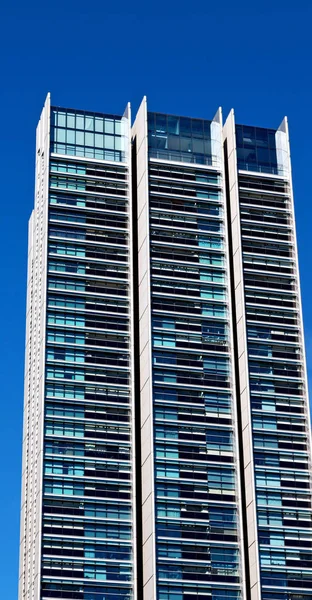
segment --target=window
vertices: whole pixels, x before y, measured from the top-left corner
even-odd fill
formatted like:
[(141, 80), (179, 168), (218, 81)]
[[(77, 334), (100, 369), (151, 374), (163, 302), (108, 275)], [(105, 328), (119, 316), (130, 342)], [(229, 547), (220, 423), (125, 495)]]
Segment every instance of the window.
[(53, 205), (54, 204), (62, 204), (72, 206), (85, 207), (86, 205), (86, 198), (80, 195), (75, 197), (74, 195), (59, 194), (55, 194), (51, 193), (49, 197), (49, 204)]
[(44, 482), (44, 494), (64, 495), (67, 496), (78, 495), (82, 496), (84, 493), (84, 488), (83, 484), (80, 484), (76, 482), (67, 482), (59, 480), (59, 481)]
[(155, 370), (154, 375), (155, 381), (162, 381), (168, 383), (176, 383), (177, 379), (177, 373), (176, 373), (172, 371), (165, 371)]
[(77, 351), (66, 348), (48, 347), (47, 350), (47, 360), (65, 361), (72, 362), (84, 363), (85, 359), (85, 354), (81, 351)]
[(276, 430), (277, 428), (277, 422), (276, 418), (272, 418), (259, 415), (253, 417), (253, 427), (258, 429), (259, 428), (271, 430)]
[(61, 405), (63, 404), (46, 404), (46, 415), (53, 416), (62, 416), (79, 418), (83, 419), (85, 415), (84, 406), (77, 406), (69, 404)]
[(211, 165), (217, 164), (217, 157), (212, 155), (211, 146), (211, 122), (198, 119), (191, 119), (155, 113), (148, 113), (148, 140), (151, 156), (182, 162), (205, 164)]
[(48, 289), (62, 289), (67, 290), (84, 292), (85, 290), (86, 284), (83, 282), (77, 280), (77, 281), (66, 278), (67, 279), (56, 279), (49, 277), (48, 278)]
[(47, 378), (65, 379), (69, 379), (81, 381), (84, 381), (85, 378), (85, 374), (83, 370), (74, 369), (69, 367), (47, 366), (46, 373)]
[(47, 341), (49, 341), (61, 343), (65, 343), (81, 345), (85, 344), (85, 334), (76, 334), (72, 332), (60, 332), (57, 330), (47, 330)]
[(170, 407), (155, 407), (155, 412), (154, 410), (155, 418), (158, 419), (177, 420), (178, 418), (178, 411), (176, 408)]
[(48, 313), (47, 318), (48, 324), (65, 325), (80, 327), (85, 327), (85, 318), (79, 315), (62, 313)]
[(200, 289), (200, 295), (202, 298), (213, 299), (224, 300), (225, 298), (225, 291), (221, 289), (217, 288), (208, 287), (204, 287)]
[(176, 344), (176, 340), (175, 336), (164, 335), (158, 334), (153, 334), (153, 345), (156, 347), (175, 347)]
[(83, 387), (75, 386), (65, 384), (46, 382), (46, 393), (47, 397), (73, 398), (81, 399), (85, 399), (85, 391)]
[(233, 449), (233, 436), (231, 431), (223, 430), (224, 431), (212, 430), (206, 430), (206, 444), (208, 449), (215, 449), (219, 450), (228, 451)]
[(50, 260), (48, 264), (48, 270), (49, 272), (56, 271), (70, 273), (81, 274), (85, 274), (86, 270), (86, 267), (84, 263), (70, 262), (61, 262)]
[(282, 486), (281, 485), (281, 478), (279, 474), (261, 473), (256, 473), (256, 484), (257, 486), (274, 488)]
[(175, 329), (175, 320), (171, 318), (163, 317), (154, 317), (152, 323), (153, 327), (163, 328), (166, 329)]
[(62, 111), (52, 108), (52, 136), (53, 140), (51, 150), (55, 153), (64, 154), (117, 161), (124, 161), (123, 133), (122, 128), (121, 118), (116, 117), (108, 117), (86, 113), (78, 113), (75, 111)]
[(75, 463), (55, 461), (56, 462), (45, 461), (44, 466), (44, 474), (70, 475), (79, 476), (84, 476), (84, 463)]
[(76, 309), (84, 310), (85, 308), (86, 302), (84, 299), (74, 298), (76, 297), (53, 296), (49, 295), (48, 298), (48, 306), (65, 307)]
[(156, 476), (159, 477), (178, 478), (179, 476), (179, 468), (174, 466), (157, 465), (156, 468)]
[(178, 459), (179, 457), (179, 452), (177, 448), (172, 447), (168, 447), (156, 446), (156, 457), (161, 458)]
[(229, 364), (227, 360), (220, 358), (204, 357), (203, 363), (204, 367), (204, 371), (208, 372), (213, 371), (219, 371), (224, 373), (228, 373), (229, 371)]
[(84, 426), (76, 423), (74, 424), (72, 423), (47, 421), (46, 423), (45, 430), (46, 435), (50, 435), (70, 437), (76, 437), (80, 438), (84, 437)]
[(56, 254), (72, 256), (76, 256), (85, 257), (86, 253), (86, 249), (82, 246), (80, 246), (65, 244), (60, 242), (58, 243), (49, 243), (49, 249), (48, 247), (49, 254)]

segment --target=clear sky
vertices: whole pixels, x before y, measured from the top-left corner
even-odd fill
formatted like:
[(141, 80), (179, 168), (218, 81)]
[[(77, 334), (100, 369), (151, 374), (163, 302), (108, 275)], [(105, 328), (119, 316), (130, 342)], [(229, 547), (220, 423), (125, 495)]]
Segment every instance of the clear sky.
[(213, 0), (132, 2), (99, 0), (55, 0), (51, 2), (4, 0), (0, 9), (1, 141), (1, 269), (2, 294), (1, 358), (0, 483), (1, 541), (0, 545), (1, 593), (2, 600), (15, 600), (17, 595), (24, 352), (27, 235), (27, 223), (33, 204), (35, 129), (46, 94), (50, 90), (53, 104), (108, 113), (121, 113), (129, 100), (135, 112), (143, 95), (147, 94), (150, 110), (211, 119), (220, 104), (225, 115), (234, 106), (237, 122), (277, 129), (285, 114), (289, 116), (291, 143), (308, 364), (312, 370), (312, 311), (310, 307), (312, 247), (311, 167), (312, 163), (311, 76), (312, 0)]

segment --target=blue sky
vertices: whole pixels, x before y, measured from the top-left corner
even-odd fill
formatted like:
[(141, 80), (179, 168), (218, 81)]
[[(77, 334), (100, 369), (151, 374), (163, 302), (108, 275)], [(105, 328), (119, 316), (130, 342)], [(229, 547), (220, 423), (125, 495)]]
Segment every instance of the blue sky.
[(2, 4), (0, 16), (1, 135), (2, 199), (1, 254), (2, 288), (1, 367), (2, 397), (0, 432), (0, 478), (2, 489), (0, 496), (1, 533), (0, 560), (2, 574), (1, 593), (4, 600), (15, 600), (17, 596), (24, 348), (27, 235), (27, 223), (33, 203), (35, 128), (47, 92), (51, 91), (53, 104), (113, 113), (122, 112), (127, 101), (131, 101), (135, 113), (143, 94), (147, 95), (151, 110), (211, 119), (220, 104), (225, 114), (234, 106), (237, 122), (268, 127), (278, 127), (285, 114), (289, 116), (306, 341), (310, 371), (312, 367), (312, 312), (310, 308), (312, 249), (311, 239), (312, 207), (311, 199), (312, 129), (311, 32), (312, 4), (310, 0), (197, 1), (189, 3), (173, 0), (144, 3), (94, 1), (14, 2)]

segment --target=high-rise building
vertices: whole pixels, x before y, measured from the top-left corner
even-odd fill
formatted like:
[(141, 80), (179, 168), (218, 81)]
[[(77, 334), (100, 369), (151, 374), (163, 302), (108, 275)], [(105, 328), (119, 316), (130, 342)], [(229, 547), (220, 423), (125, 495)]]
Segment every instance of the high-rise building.
[(30, 220), (29, 245), (19, 600), (75, 599), (89, 600), (312, 600), (312, 507), (310, 425), (294, 217), (287, 120), (276, 130), (236, 125), (232, 111), (223, 126), (221, 109), (208, 120), (149, 112), (144, 98), (132, 128), (130, 106), (119, 116), (50, 106), (48, 95), (37, 130), (35, 207)]

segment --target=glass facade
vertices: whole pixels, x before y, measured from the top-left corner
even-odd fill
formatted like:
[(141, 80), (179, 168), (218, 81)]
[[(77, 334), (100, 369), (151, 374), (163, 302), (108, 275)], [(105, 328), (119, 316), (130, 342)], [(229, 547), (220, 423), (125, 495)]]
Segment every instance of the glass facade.
[(123, 130), (124, 125), (121, 117), (66, 109), (53, 109), (51, 113), (51, 151), (60, 154), (114, 161), (125, 161), (125, 139)]
[(218, 161), (218, 157), (213, 154), (213, 138), (211, 125), (211, 121), (206, 120), (182, 117), (157, 113), (148, 113), (148, 139), (150, 151), (150, 156), (165, 160), (212, 165)]
[[(312, 599), (312, 552), (311, 469), (309, 453), (309, 422), (307, 416), (307, 404), (300, 313), (298, 298), (298, 281), (294, 237), (294, 229), (289, 180), (261, 175), (249, 177), (239, 173), (238, 177), (245, 303), (248, 352), (249, 378), (255, 487), (257, 511), (261, 590), (263, 600)], [(269, 164), (266, 173), (272, 173)]]
[[(183, 600), (187, 598), (236, 599), (241, 598), (241, 583), (236, 469), (237, 463), (233, 406), (233, 395), (226, 236), (222, 170), (212, 166), (210, 135), (211, 122), (148, 113), (149, 133), (149, 199), (153, 408), (156, 541), (157, 599), (162, 600)], [(155, 153), (155, 135), (158, 143), (167, 144), (169, 150)], [(184, 147), (183, 155), (170, 152), (176, 139), (176, 149)]]
[(281, 170), (278, 164), (276, 146), (276, 134), (275, 130), (241, 125), (236, 125), (236, 137), (237, 159), (238, 168), (244, 170), (261, 172), (275, 174), (279, 174)]
[(85, 598), (89, 600), (130, 600), (133, 596), (133, 457), (130, 332), (129, 229), (129, 166), (121, 161), (126, 157), (121, 148), (127, 143), (121, 132), (124, 125), (121, 118), (96, 115), (52, 108), (47, 251), (46, 336), (43, 453), (41, 598)]
[(285, 119), (278, 130), (236, 125), (232, 111), (223, 127), (221, 109), (211, 121), (149, 112), (144, 98), (130, 133), (130, 105), (122, 116), (51, 107), (49, 95), (37, 129), (35, 207), (30, 220), (28, 277), (19, 600), (312, 600), (312, 504), (310, 427), (287, 123)]
[[(312, 540), (311, 483), (311, 433), (303, 335), (290, 162), (287, 119), (274, 131), (235, 125), (233, 113), (230, 113), (224, 128), (228, 181), (228, 202), (230, 213), (233, 262), (233, 288), (235, 292), (235, 327), (237, 338), (236, 358), (239, 387), (239, 405), (242, 434), (243, 482), (244, 482), (247, 538), (248, 543), (246, 557), (249, 572), (251, 597), (260, 600), (309, 600), (312, 596), (312, 565), (310, 553)], [(253, 165), (243, 163), (247, 156), (241, 152), (242, 136), (252, 146)], [(259, 139), (265, 140), (266, 154), (260, 152)], [(271, 149), (275, 143), (275, 150), (272, 159)]]

